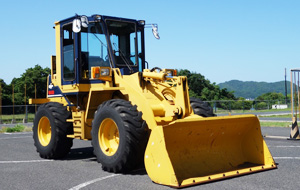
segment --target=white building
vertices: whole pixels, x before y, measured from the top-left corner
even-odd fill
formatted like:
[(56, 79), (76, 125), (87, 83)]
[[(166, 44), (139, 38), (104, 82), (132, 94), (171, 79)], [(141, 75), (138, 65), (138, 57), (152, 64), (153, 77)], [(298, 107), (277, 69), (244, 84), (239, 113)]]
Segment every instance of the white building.
[(274, 104), (276, 105), (272, 105), (272, 109), (284, 109), (288, 108), (288, 105), (284, 104)]

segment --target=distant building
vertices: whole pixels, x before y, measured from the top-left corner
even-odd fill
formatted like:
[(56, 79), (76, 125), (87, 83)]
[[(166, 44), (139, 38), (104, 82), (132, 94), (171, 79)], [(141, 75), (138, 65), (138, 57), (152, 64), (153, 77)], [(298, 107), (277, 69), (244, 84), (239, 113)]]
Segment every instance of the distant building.
[(288, 105), (284, 104), (274, 104), (276, 105), (272, 105), (272, 109), (284, 109), (288, 108)]

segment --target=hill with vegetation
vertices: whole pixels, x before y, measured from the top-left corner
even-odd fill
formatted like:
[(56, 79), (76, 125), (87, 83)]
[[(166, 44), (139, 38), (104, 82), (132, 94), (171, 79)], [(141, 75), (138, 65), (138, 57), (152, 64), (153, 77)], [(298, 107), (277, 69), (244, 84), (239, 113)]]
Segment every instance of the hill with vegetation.
[[(222, 83), (218, 84), (218, 85), (221, 89), (225, 89), (225, 87), (228, 91), (233, 92), (236, 97), (242, 97), (248, 99), (254, 99), (263, 94), (273, 92), (285, 94), (285, 81), (274, 82), (272, 83), (262, 82), (246, 81), (233, 80)], [(290, 81), (287, 81), (287, 93), (290, 94)]]

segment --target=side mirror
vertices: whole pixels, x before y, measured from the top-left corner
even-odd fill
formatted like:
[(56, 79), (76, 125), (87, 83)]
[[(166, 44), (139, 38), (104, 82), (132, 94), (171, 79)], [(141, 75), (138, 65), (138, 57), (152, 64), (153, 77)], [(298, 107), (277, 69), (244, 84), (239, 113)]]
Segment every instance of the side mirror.
[(160, 39), (159, 33), (158, 32), (158, 28), (157, 24), (152, 24), (152, 30), (153, 34), (156, 39)]
[(79, 17), (73, 20), (73, 24), (72, 29), (74, 33), (77, 33), (81, 31), (81, 26), (85, 28), (87, 28), (89, 23), (87, 16), (79, 16), (81, 17), (77, 16)]
[(79, 19), (74, 19), (72, 25), (72, 29), (74, 33), (77, 33), (81, 31), (81, 20)]
[(88, 20), (87, 16), (81, 16), (81, 23), (82, 27), (87, 28), (88, 28), (89, 21)]

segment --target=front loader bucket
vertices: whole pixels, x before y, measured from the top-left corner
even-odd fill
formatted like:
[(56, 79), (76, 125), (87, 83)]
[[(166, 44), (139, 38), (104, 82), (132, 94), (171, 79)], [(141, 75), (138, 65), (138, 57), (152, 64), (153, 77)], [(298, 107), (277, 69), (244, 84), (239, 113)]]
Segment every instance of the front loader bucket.
[(145, 153), (145, 166), (148, 174), (152, 181), (156, 183), (176, 187), (181, 187), (193, 185), (240, 175), (276, 168), (276, 165), (265, 142), (262, 137), (259, 121), (257, 117), (253, 115), (242, 115), (238, 116), (230, 116), (203, 118), (196, 116), (191, 116), (184, 119), (180, 119), (164, 126), (157, 126), (152, 130)]

